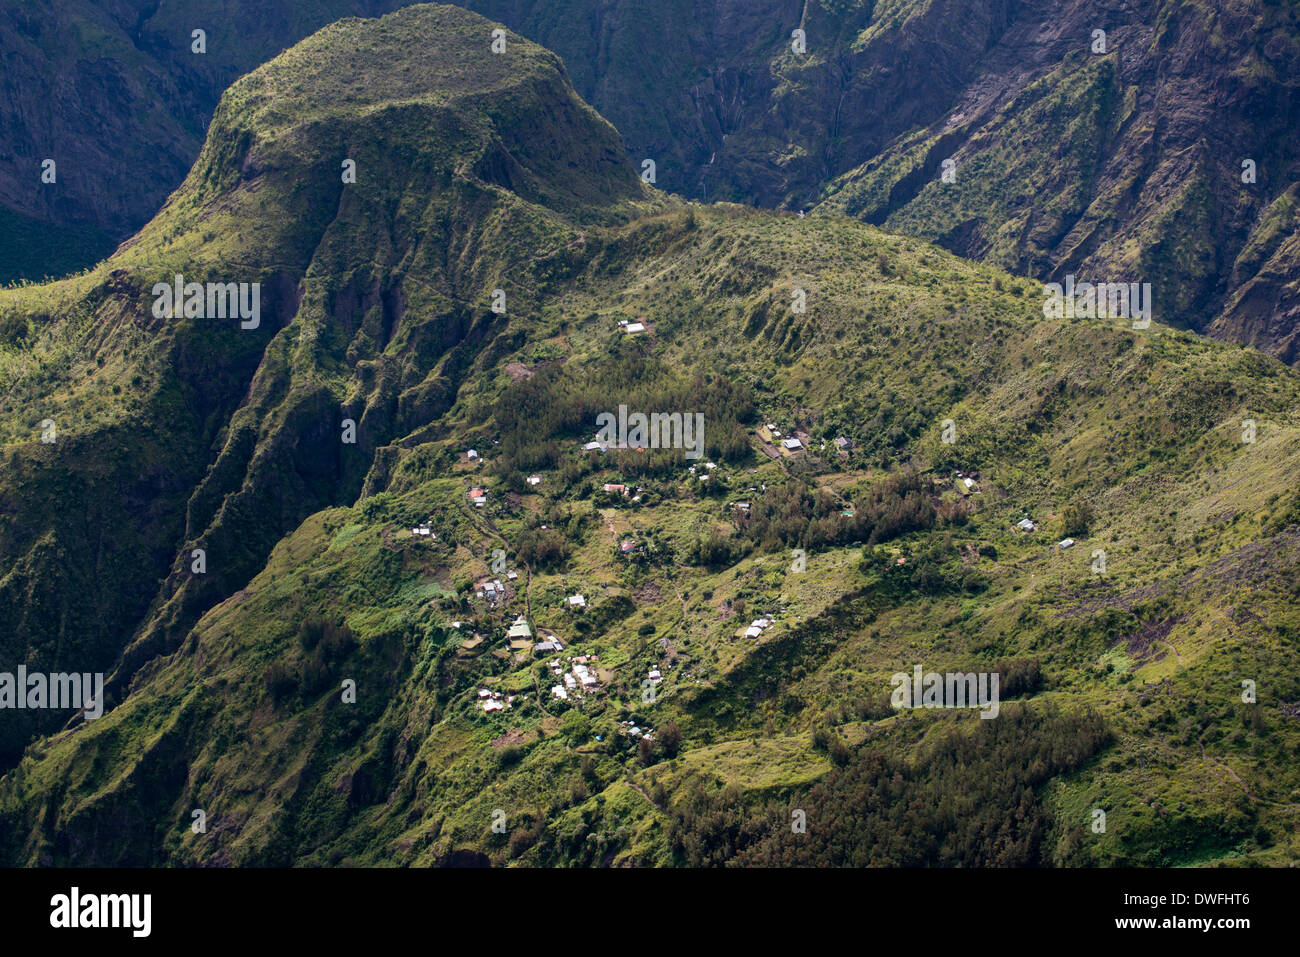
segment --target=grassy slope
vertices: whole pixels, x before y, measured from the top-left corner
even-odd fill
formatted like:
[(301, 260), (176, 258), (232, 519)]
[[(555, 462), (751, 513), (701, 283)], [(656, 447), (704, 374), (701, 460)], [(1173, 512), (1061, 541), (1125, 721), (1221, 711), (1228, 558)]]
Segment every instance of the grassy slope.
[[(517, 509), (504, 506), (498, 480), (470, 473), (456, 454), (483, 425), (471, 411), (507, 377), (469, 382), (439, 441), (399, 452), (391, 491), (312, 516), (280, 545), (250, 586), (206, 615), (179, 655), (147, 669), (134, 695), (98, 724), (48, 740), (8, 781), (7, 812), (38, 807), (57, 781), (68, 790), (21, 858), (251, 862), (438, 863), (459, 849), (537, 861), (671, 861), (664, 814), (627, 782), (672, 796), (698, 777), (768, 793), (797, 793), (831, 767), (809, 734), (828, 712), (842, 738), (908, 754), (949, 716), (858, 717), (861, 701), (888, 695), (888, 675), (918, 662), (940, 670), (1034, 655), (1045, 664), (1044, 701), (1100, 708), (1118, 738), (1097, 762), (1051, 787), (1060, 860), (1187, 864), (1244, 854), (1264, 862), (1288, 860), (1296, 730), (1278, 705), (1294, 701), (1295, 609), (1286, 570), (1299, 544), (1295, 530), (1271, 532), (1296, 468), (1296, 375), (1248, 350), (1213, 346), (1159, 328), (1146, 336), (1098, 322), (1044, 323), (1032, 285), (844, 220), (787, 218), (723, 209), (650, 218), (603, 237), (604, 251), (504, 364), (557, 354), (576, 364), (631, 346), (614, 338), (617, 315), (643, 315), (657, 323), (651, 348), (675, 365), (706, 367), (755, 384), (762, 418), (804, 422), (816, 437), (879, 416), (883, 399), (919, 416), (919, 429), (896, 440), (904, 451), (981, 470), (980, 508), (968, 524), (904, 539), (893, 547), (912, 555), (930, 539), (996, 546), (997, 560), (978, 559), (984, 592), (875, 601), (856, 566), (860, 547), (811, 554), (806, 574), (791, 573), (788, 555), (754, 552), (722, 571), (686, 565), (680, 554), (703, 526), (729, 527), (728, 495), (701, 498), (691, 476), (657, 484), (661, 505), (599, 509), (563, 570), (533, 570), (526, 591), (497, 614), (463, 600), (502, 539), (508, 548), (548, 509), (581, 515), (595, 508), (557, 469)], [(533, 665), (497, 655), (501, 625), (523, 609), (612, 671), (608, 696), (583, 706), (602, 742), (569, 736), (553, 701), (536, 699)], [(275, 660), (296, 669), (310, 656), (295, 637), (307, 613), (344, 614), (361, 646), (287, 703), (272, 703), (263, 676)], [(675, 717), (686, 735), (683, 756), (642, 771), (615, 724), (626, 716), (658, 726)], [(814, 292), (798, 355), (781, 356), (781, 316), (756, 325), (752, 312), (799, 282)], [(1073, 552), (1055, 552), (1052, 514), (1080, 493), (1096, 504), (1096, 526)], [(782, 480), (783, 467), (759, 456), (716, 475), (748, 498), (748, 485)], [(615, 560), (615, 543), (626, 535), (663, 543), (676, 558), (641, 568)], [(861, 458), (816, 480), (841, 486), (891, 452), (878, 436), (859, 428)], [(655, 706), (640, 704), (640, 681), (667, 636), (677, 657)], [(510, 713), (485, 717), (471, 697), (483, 682), (526, 695)], [(753, 614), (734, 611), (740, 600), (754, 613), (776, 609), (780, 623), (757, 645), (731, 636)], [(134, 842), (82, 842), (132, 810), (147, 828)], [(596, 624), (581, 638), (559, 604), (573, 590), (589, 595)], [(1262, 725), (1242, 724), (1238, 676), (1259, 681)], [(471, 513), (463, 496), (472, 477), (494, 489), (487, 513)], [(474, 620), (490, 640), (463, 655), (454, 619)], [(431, 513), (440, 542), (416, 544), (405, 529)], [(1092, 806), (1108, 809), (1108, 834), (1079, 836)], [(194, 806), (222, 823), (203, 838), (185, 829)], [(963, 437), (952, 450), (937, 442), (938, 420), (953, 417)], [(1045, 532), (1025, 538), (1009, 528), (1026, 511), (1045, 523)], [(358, 682), (359, 704), (345, 707), (331, 688), (348, 676)], [(1239, 443), (1239, 420), (1248, 413), (1262, 423), (1256, 445)], [(511, 835), (495, 837), (489, 829), (493, 809), (506, 809)], [(1107, 576), (1090, 574), (1092, 548), (1109, 553)], [(1136, 636), (1154, 627), (1161, 637), (1147, 648)]]

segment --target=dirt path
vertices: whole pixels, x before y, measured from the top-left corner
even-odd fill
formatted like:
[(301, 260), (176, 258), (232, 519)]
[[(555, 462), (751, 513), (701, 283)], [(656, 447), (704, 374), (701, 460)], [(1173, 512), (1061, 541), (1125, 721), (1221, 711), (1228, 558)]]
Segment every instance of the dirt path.
[(665, 808), (661, 807), (655, 803), (642, 787), (629, 776), (625, 781), (654, 808), (661, 813), (667, 813)]
[(1207, 753), (1203, 742), (1199, 742), (1203, 758), (1207, 764), (1225, 771), (1233, 781), (1237, 783), (1248, 797), (1257, 802), (1275, 807), (1296, 809), (1300, 808), (1300, 804), (1279, 801), (1263, 798), (1251, 791), (1245, 781), (1230, 765), (1218, 758), (1210, 758)]
[(1186, 666), (1177, 648), (1170, 642), (1166, 640), (1160, 640), (1158, 643), (1164, 646), (1173, 652), (1181, 668)]
[[(471, 521), (485, 536), (499, 543), (508, 555), (509, 549), (507, 540), (497, 529), (493, 521), (475, 509), (466, 509)], [(525, 617), (532, 619), (531, 602), (531, 568), (526, 562), (519, 565), (525, 570)]]

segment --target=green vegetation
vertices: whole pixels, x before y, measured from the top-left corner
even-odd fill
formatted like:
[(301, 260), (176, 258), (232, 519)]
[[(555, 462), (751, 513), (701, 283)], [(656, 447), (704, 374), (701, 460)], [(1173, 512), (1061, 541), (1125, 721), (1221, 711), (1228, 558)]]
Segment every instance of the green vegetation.
[[(1300, 608), (1296, 476), (1300, 471), (1300, 374), (1252, 350), (1108, 320), (1044, 321), (1037, 284), (839, 215), (802, 218), (723, 204), (689, 207), (641, 186), (612, 129), (571, 94), (552, 56), (512, 36), (515, 61), (498, 64), (480, 50), (488, 23), (451, 7), (335, 25), (233, 87), (186, 186), (136, 239), (84, 277), (0, 292), (11, 335), (0, 344), (3, 413), (0, 534), (0, 651), (49, 668), (115, 668), (107, 714), (94, 722), (8, 725), (0, 792), (0, 861), (11, 864), (350, 865), (898, 864), (930, 865), (1291, 863), (1300, 853), (1293, 814), (1300, 789)], [(148, 290), (172, 273), (263, 282), (263, 327), (151, 317)], [(618, 406), (706, 414), (705, 451), (582, 448)], [(1002, 711), (894, 709), (891, 676), (924, 671), (998, 674)], [(558, 130), (512, 134), (519, 110), (561, 118)], [(358, 156), (358, 184), (338, 182), (343, 150)], [(60, 424), (56, 443), (38, 441), (45, 417)], [(194, 807), (219, 826), (190, 831)], [(507, 291), (506, 313), (491, 311), (492, 289)], [(521, 616), (532, 636), (507, 635)]]

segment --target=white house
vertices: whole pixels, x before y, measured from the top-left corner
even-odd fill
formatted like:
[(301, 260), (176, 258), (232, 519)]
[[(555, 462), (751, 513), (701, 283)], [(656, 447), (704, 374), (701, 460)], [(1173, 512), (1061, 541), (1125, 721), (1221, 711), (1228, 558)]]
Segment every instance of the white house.
[(788, 450), (794, 451), (802, 448), (802, 442), (797, 438), (787, 438), (782, 440), (782, 445)]
[(540, 484), (542, 480), (540, 476), (536, 475), (532, 475), (527, 478), (527, 483), (530, 485), (535, 486)]
[(1026, 518), (1017, 523), (1017, 527), (1023, 531), (1031, 532), (1036, 530), (1036, 525), (1030, 520)]
[(581, 609), (586, 607), (586, 598), (581, 594), (575, 594), (567, 598), (567, 604), (572, 608)]
[(532, 632), (530, 627), (524, 617), (520, 616), (512, 625), (507, 634), (508, 639), (527, 639), (532, 637)]
[(473, 449), (469, 449), (467, 453), (467, 459), (471, 461), (478, 460), (480, 457), (478, 452)]
[(623, 327), (626, 334), (636, 334), (644, 331), (645, 327), (643, 323), (639, 322), (632, 322)]
[(1058, 547), (1062, 549), (1067, 549), (1073, 546), (1076, 542), (1071, 538), (1066, 538), (1058, 543)]

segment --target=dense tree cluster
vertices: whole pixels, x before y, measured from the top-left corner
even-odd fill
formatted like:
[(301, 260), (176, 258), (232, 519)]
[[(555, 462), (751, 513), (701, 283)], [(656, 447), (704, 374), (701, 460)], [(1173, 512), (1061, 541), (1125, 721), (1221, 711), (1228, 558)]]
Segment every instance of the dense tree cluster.
[[(755, 416), (754, 400), (747, 386), (718, 375), (699, 374), (688, 380), (659, 361), (629, 354), (582, 365), (551, 365), (509, 387), (494, 406), (493, 417), (502, 434), (492, 470), (501, 476), (562, 465), (566, 443), (594, 436), (600, 413), (617, 414), (621, 404), (630, 412), (704, 414), (704, 455), (710, 459), (738, 462), (752, 455), (746, 424)], [(630, 474), (664, 474), (684, 467), (683, 449), (661, 450), (648, 449), (645, 453), (613, 452), (611, 462)]]
[(299, 627), (298, 638), (304, 654), (298, 668), (294, 669), (283, 661), (274, 661), (264, 673), (264, 682), (274, 704), (278, 706), (299, 693), (308, 697), (318, 694), (333, 681), (333, 666), (347, 658), (358, 648), (357, 634), (344, 622), (333, 620), (317, 614), (307, 616)]
[[(1010, 707), (996, 720), (963, 722), (933, 736), (911, 763), (865, 745), (849, 752), (842, 767), (836, 767), (806, 793), (752, 802), (734, 788), (711, 793), (698, 781), (671, 806), (670, 842), (682, 861), (692, 865), (842, 867), (875, 866), (1035, 866), (1049, 863), (1054, 820), (1043, 799), (1044, 786), (1053, 778), (1079, 769), (1111, 740), (1101, 717), (1093, 712), (1063, 713), (1044, 708)], [(791, 827), (793, 809), (804, 812), (807, 827), (799, 834)]]
[(520, 534), (515, 544), (515, 553), (519, 561), (529, 566), (537, 568), (549, 568), (562, 565), (567, 559), (569, 554), (569, 540), (555, 529), (527, 529)]
[(1063, 534), (1072, 537), (1082, 537), (1088, 534), (1094, 517), (1092, 505), (1086, 500), (1081, 498), (1066, 505), (1062, 511), (1061, 517)]
[(938, 540), (929, 542), (915, 549), (904, 549), (901, 555), (887, 548), (868, 548), (858, 568), (867, 580), (873, 593), (904, 601), (913, 594), (937, 595), (956, 592), (977, 593), (986, 586), (986, 579), (976, 566), (965, 562), (948, 534)]
[(796, 479), (772, 488), (752, 503), (749, 515), (737, 517), (743, 535), (767, 551), (798, 547), (809, 549), (860, 542), (876, 544), (913, 531), (933, 528), (937, 516), (918, 474), (906, 472), (889, 478), (866, 491), (842, 501), (828, 489), (816, 489), (803, 479)]

